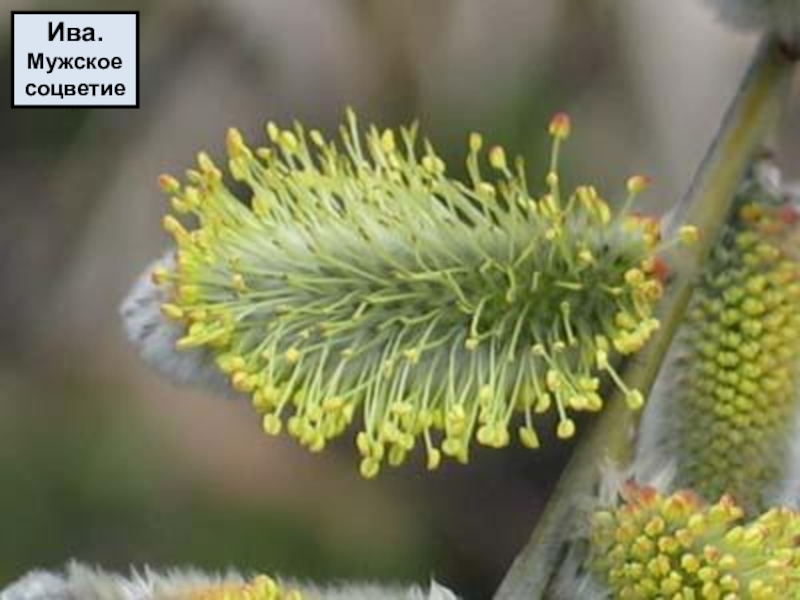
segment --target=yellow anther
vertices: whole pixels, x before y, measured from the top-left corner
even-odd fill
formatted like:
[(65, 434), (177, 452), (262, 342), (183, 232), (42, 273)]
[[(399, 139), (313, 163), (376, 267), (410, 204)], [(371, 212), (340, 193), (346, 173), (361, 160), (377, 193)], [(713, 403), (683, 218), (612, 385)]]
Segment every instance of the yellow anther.
[(494, 431), (492, 426), (487, 424), (479, 427), (476, 434), (476, 438), (479, 443), (486, 446), (492, 446), (494, 437)]
[(250, 152), (245, 143), (241, 133), (237, 128), (229, 128), (227, 132), (226, 141), (227, 151), (231, 157), (249, 156)]
[(459, 438), (451, 437), (446, 437), (442, 444), (442, 452), (446, 455), (452, 457), (457, 457), (462, 451), (463, 446), (463, 442)]
[(296, 136), (293, 132), (288, 130), (285, 130), (280, 133), (278, 143), (284, 151), (289, 153), (293, 153), (297, 151), (299, 147), (299, 142)]
[(263, 428), (266, 433), (274, 436), (279, 435), (282, 429), (282, 422), (280, 418), (274, 414), (269, 414), (264, 415), (262, 423)]
[(482, 147), (483, 143), (483, 137), (478, 133), (474, 132), (469, 135), (468, 144), (471, 152), (475, 153), (479, 152)]
[(285, 351), (285, 357), (286, 361), (290, 364), (295, 364), (301, 359), (301, 354), (299, 350), (293, 347)]
[(167, 303), (161, 305), (161, 313), (167, 318), (173, 320), (180, 320), (184, 319), (186, 315), (184, 310), (180, 307), (174, 304)]
[(486, 404), (491, 402), (494, 396), (494, 390), (489, 384), (485, 384), (480, 387), (479, 393), (479, 403)]
[(593, 264), (597, 261), (591, 251), (587, 249), (579, 250), (578, 257), (579, 261), (588, 265)]
[(408, 349), (403, 352), (406, 359), (412, 364), (418, 364), (420, 357), (420, 351), (417, 349)]
[(575, 424), (573, 420), (569, 418), (565, 418), (559, 422), (557, 427), (556, 434), (558, 438), (564, 440), (572, 438), (575, 434), (576, 430)]
[(167, 269), (163, 267), (156, 267), (152, 272), (150, 277), (153, 284), (159, 286), (164, 284), (168, 282), (172, 277), (172, 273)]
[(537, 414), (541, 414), (548, 411), (552, 405), (552, 396), (548, 393), (544, 392), (538, 396), (534, 410)]
[(545, 380), (547, 387), (550, 391), (556, 391), (560, 389), (562, 385), (562, 378), (559, 372), (553, 369), (549, 369), (546, 374)]
[(441, 453), (438, 449), (434, 448), (430, 448), (427, 453), (427, 470), (435, 470), (440, 466), (442, 457)]
[(244, 277), (238, 273), (234, 273), (231, 278), (231, 285), (236, 291), (241, 292), (246, 291), (247, 287)]
[(625, 394), (625, 399), (626, 403), (630, 409), (635, 410), (639, 410), (644, 404), (644, 397), (639, 390), (632, 390)]
[(632, 286), (639, 286), (643, 284), (646, 280), (646, 276), (642, 270), (636, 268), (627, 270), (624, 275), (626, 283)]
[(524, 426), (519, 428), (518, 436), (521, 442), (525, 447), (532, 449), (536, 449), (540, 447), (540, 442), (538, 437), (534, 429)]
[(699, 239), (699, 229), (695, 226), (689, 225), (685, 225), (680, 227), (678, 231), (678, 237), (681, 243), (688, 245), (696, 244)]
[(490, 165), (496, 169), (501, 170), (507, 170), (507, 161), (505, 151), (503, 147), (495, 145), (491, 148), (489, 152), (489, 161)]
[(321, 148), (325, 146), (325, 141), (323, 136), (320, 131), (316, 129), (312, 129), (309, 133), (309, 136), (311, 140), (317, 147)]
[(173, 236), (177, 244), (186, 244), (190, 239), (187, 231), (180, 222), (173, 215), (165, 215), (162, 219), (162, 225), (164, 230)]
[(335, 412), (341, 410), (345, 403), (344, 399), (338, 395), (333, 397), (329, 397), (324, 399), (322, 405), (323, 409), (329, 412)]
[(231, 386), (237, 391), (245, 393), (252, 392), (256, 386), (256, 378), (243, 371), (235, 371), (231, 377)]
[(274, 122), (270, 121), (266, 125), (266, 132), (268, 137), (273, 143), (277, 143), (278, 139), (280, 135), (280, 130)]
[(495, 187), (492, 183), (482, 181), (478, 183), (476, 187), (476, 191), (480, 194), (492, 198), (496, 196), (497, 192)]
[(374, 479), (378, 474), (380, 470), (380, 462), (373, 458), (366, 458), (361, 461), (360, 466), (360, 474), (366, 479)]
[(429, 154), (423, 157), (420, 164), (430, 175), (439, 175), (443, 174), (445, 169), (444, 162), (437, 156)]
[(631, 195), (635, 195), (640, 193), (649, 187), (651, 183), (651, 179), (649, 177), (641, 175), (636, 175), (629, 178), (626, 185), (628, 191)]
[(396, 148), (394, 133), (391, 129), (385, 129), (381, 135), (380, 140), (381, 149), (386, 153), (389, 154), (394, 152)]

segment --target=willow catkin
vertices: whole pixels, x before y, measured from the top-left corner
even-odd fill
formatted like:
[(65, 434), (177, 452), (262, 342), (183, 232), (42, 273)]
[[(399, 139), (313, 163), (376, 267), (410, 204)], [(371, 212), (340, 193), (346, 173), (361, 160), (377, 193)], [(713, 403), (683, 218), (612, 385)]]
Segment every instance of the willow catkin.
[[(514, 426), (523, 445), (537, 448), (543, 413), (555, 416), (557, 436), (566, 440), (575, 434), (574, 414), (602, 410), (602, 377), (621, 390), (632, 409), (643, 405), (642, 394), (626, 385), (613, 365), (641, 348), (659, 324), (652, 314), (662, 292), (658, 222), (630, 212), (631, 201), (647, 184), (645, 177), (630, 178), (626, 204), (616, 213), (591, 185), (564, 194), (558, 175), (559, 149), (571, 130), (568, 117), (559, 114), (550, 124), (553, 151), (544, 194), (532, 196), (521, 161), (509, 162), (502, 147), (490, 147), (485, 163), (480, 135), (469, 136), (468, 184), (452, 179), (430, 143), (418, 141), (416, 128), (360, 132), (351, 112), (338, 141), (326, 141), (317, 130), (266, 128), (270, 145), (251, 150), (237, 130), (229, 130), (227, 174), (203, 152), (184, 185), (169, 175), (160, 179), (173, 211), (163, 222), (176, 243), (175, 258), (156, 267), (150, 274), (160, 297), (165, 336), (156, 325), (145, 340), (134, 338), (148, 359), (190, 370), (212, 361), (234, 390), (250, 396), (268, 434), (287, 432), (315, 452), (357, 420), (362, 475), (374, 477), (384, 462), (398, 466), (418, 442), (425, 446), (428, 468), (437, 468), (444, 454), (466, 463), (473, 440), (490, 448), (507, 446)], [(126, 320), (152, 324), (153, 319), (138, 320), (136, 291)], [(247, 192), (242, 199), (233, 193), (229, 177)], [(192, 353), (189, 362), (172, 358), (175, 351)], [(159, 343), (174, 340), (174, 349)]]
[(648, 481), (655, 469), (651, 466), (672, 462), (673, 486), (691, 489), (708, 501), (730, 493), (747, 511), (758, 511), (789, 500), (786, 491), (794, 487), (795, 438), (798, 427), (798, 385), (800, 381), (800, 267), (798, 215), (791, 201), (778, 191), (752, 178), (740, 190), (731, 219), (712, 252), (694, 293), (685, 324), (678, 333), (671, 363), (663, 370), (644, 420), (635, 468), (641, 481)]
[(800, 549), (796, 543), (800, 532), (800, 516), (792, 510), (777, 507), (747, 521), (744, 510), (728, 495), (709, 505), (688, 490), (665, 495), (653, 488), (626, 485), (622, 490), (620, 504), (594, 513), (591, 524), (588, 568), (605, 590), (600, 597), (624, 600), (645, 600), (663, 598), (678, 600), (704, 599), (781, 600), (800, 597)]

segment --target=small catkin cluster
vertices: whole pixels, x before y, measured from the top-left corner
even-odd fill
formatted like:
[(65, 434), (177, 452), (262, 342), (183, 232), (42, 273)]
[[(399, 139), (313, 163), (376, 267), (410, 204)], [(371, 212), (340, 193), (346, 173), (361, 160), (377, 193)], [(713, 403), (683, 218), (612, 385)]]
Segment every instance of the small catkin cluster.
[(669, 599), (674, 600), (781, 600), (800, 597), (800, 549), (797, 542), (800, 531), (800, 515), (787, 509), (772, 509), (750, 521), (743, 521), (744, 511), (728, 496), (723, 496), (717, 503), (708, 505), (692, 493), (684, 491), (665, 496), (651, 488), (640, 488), (629, 484), (622, 492), (623, 502), (621, 506), (594, 514), (591, 531), (589, 566), (593, 574), (609, 592), (609, 597), (621, 600)]
[(282, 588), (274, 579), (264, 575), (258, 575), (245, 584), (221, 584), (189, 590), (179, 597), (175, 596), (174, 600), (303, 600), (303, 595), (300, 591)]
[(762, 510), (773, 486), (783, 479), (795, 427), (797, 388), (800, 376), (800, 263), (791, 248), (797, 244), (796, 212), (789, 206), (773, 205), (745, 194), (734, 220), (713, 252), (707, 271), (696, 291), (685, 330), (685, 354), (679, 364), (674, 406), (678, 486), (693, 489), (708, 500), (729, 492), (748, 510)]
[(276, 580), (264, 575), (247, 578), (231, 570), (224, 575), (207, 573), (193, 569), (172, 569), (157, 572), (147, 568), (142, 571), (134, 571), (127, 575), (71, 562), (64, 571), (33, 570), (7, 587), (0, 589), (1, 600), (459, 600), (452, 591), (432, 580), (428, 586), (387, 585), (341, 581), (325, 585)]
[(220, 583), (189, 588), (173, 595), (166, 595), (162, 600), (303, 600), (304, 596), (300, 591), (293, 589), (288, 589), (280, 585), (269, 576), (259, 575), (245, 583)]
[[(638, 351), (659, 325), (652, 312), (662, 293), (658, 222), (629, 212), (630, 201), (648, 184), (643, 176), (629, 179), (626, 207), (615, 213), (590, 185), (562, 195), (557, 169), (560, 144), (569, 135), (569, 118), (559, 114), (549, 126), (554, 142), (546, 192), (537, 198), (529, 192), (521, 159), (511, 164), (497, 145), (483, 158), (481, 135), (469, 137), (468, 184), (452, 179), (429, 142), (418, 143), (416, 128), (360, 132), (351, 111), (338, 141), (327, 141), (317, 130), (266, 128), (270, 145), (251, 150), (236, 129), (227, 133), (228, 171), (227, 175), (203, 152), (184, 185), (168, 175), (160, 179), (174, 212), (162, 221), (177, 246), (174, 268), (156, 268), (152, 279), (168, 293), (162, 314), (185, 329), (177, 349), (209, 348), (234, 389), (250, 395), (269, 435), (284, 429), (312, 451), (320, 451), (355, 420), (361, 422), (356, 441), (364, 477), (375, 477), (384, 461), (398, 466), (421, 439), (431, 470), (439, 465), (443, 454), (465, 462), (473, 439), (490, 448), (508, 445), (514, 414), (521, 414), (518, 437), (525, 446), (537, 448), (536, 415), (555, 414), (559, 439), (575, 435), (574, 413), (601, 410), (601, 376), (606, 375), (622, 391), (632, 409), (643, 405), (641, 393), (625, 385), (613, 366), (620, 357)], [(234, 195), (228, 176), (249, 192), (243, 199)]]

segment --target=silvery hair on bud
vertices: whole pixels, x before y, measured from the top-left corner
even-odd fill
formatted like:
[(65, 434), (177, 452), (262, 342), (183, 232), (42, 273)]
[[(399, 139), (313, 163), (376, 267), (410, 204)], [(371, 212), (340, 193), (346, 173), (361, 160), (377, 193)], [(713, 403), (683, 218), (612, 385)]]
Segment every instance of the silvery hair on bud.
[(152, 280), (152, 274), (158, 268), (173, 269), (175, 260), (174, 251), (170, 250), (146, 268), (135, 283), (120, 307), (120, 311), (128, 339), (132, 343), (146, 363), (177, 383), (194, 385), (234, 394), (223, 374), (215, 367), (212, 351), (205, 347), (177, 352), (175, 344), (185, 333), (180, 326), (164, 317), (161, 312), (161, 305), (167, 301), (167, 291), (161, 286), (157, 286)]
[(716, 8), (722, 20), (738, 28), (750, 30), (769, 30), (779, 33), (785, 40), (796, 44), (800, 42), (800, 0), (706, 0), (706, 2)]
[[(64, 572), (33, 571), (0, 592), (0, 600), (179, 600), (185, 593), (197, 588), (225, 584), (243, 584), (246, 579), (235, 572), (220, 576), (207, 574), (194, 570), (176, 570), (159, 573), (146, 569), (140, 573), (134, 573), (128, 577), (95, 569), (76, 563), (71, 563)], [(327, 587), (321, 587), (288, 581), (278, 582), (301, 592), (304, 600), (459, 600), (450, 590), (432, 581), (427, 591), (418, 587), (389, 586), (343, 583)]]

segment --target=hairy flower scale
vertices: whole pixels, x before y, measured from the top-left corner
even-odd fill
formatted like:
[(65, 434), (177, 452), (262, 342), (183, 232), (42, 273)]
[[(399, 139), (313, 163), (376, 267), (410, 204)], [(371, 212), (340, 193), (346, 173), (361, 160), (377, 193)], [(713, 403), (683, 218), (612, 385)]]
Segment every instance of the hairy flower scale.
[(427, 141), (417, 142), (417, 128), (360, 132), (350, 112), (339, 141), (326, 141), (317, 130), (265, 128), (271, 144), (251, 150), (236, 129), (227, 133), (228, 173), (250, 197), (238, 199), (223, 172), (202, 152), (185, 185), (168, 175), (160, 178), (174, 211), (162, 223), (177, 245), (175, 267), (156, 268), (152, 278), (169, 293), (162, 315), (186, 328), (178, 349), (208, 348), (236, 390), (250, 395), (269, 435), (284, 429), (315, 452), (357, 420), (362, 424), (356, 439), (364, 477), (376, 476), (383, 461), (398, 466), (419, 440), (426, 446), (428, 468), (437, 468), (443, 454), (466, 462), (472, 440), (494, 448), (509, 444), (514, 413), (521, 413), (518, 437), (527, 447), (538, 447), (539, 413), (555, 414), (560, 439), (575, 435), (574, 413), (601, 410), (601, 376), (606, 375), (637, 409), (643, 402), (640, 392), (627, 387), (613, 367), (620, 357), (638, 351), (659, 325), (652, 312), (661, 294), (658, 222), (629, 212), (630, 201), (647, 185), (644, 177), (631, 180), (626, 206), (616, 214), (590, 185), (563, 195), (558, 175), (558, 151), (571, 130), (566, 115), (558, 115), (550, 126), (554, 149), (545, 193), (535, 198), (528, 190), (521, 160), (510, 161), (499, 145), (488, 149), (488, 166), (482, 158), (483, 139), (477, 133), (469, 136), (468, 184), (447, 177), (445, 164)]
[(622, 506), (595, 513), (591, 527), (589, 568), (610, 593), (610, 597), (621, 600), (642, 600), (667, 598), (675, 600), (782, 600), (800, 597), (800, 548), (797, 543), (800, 532), (800, 517), (796, 512), (781, 508), (772, 509), (751, 521), (743, 521), (744, 512), (728, 495), (708, 506), (693, 493), (684, 491), (665, 496), (653, 489), (628, 485), (622, 490)]

